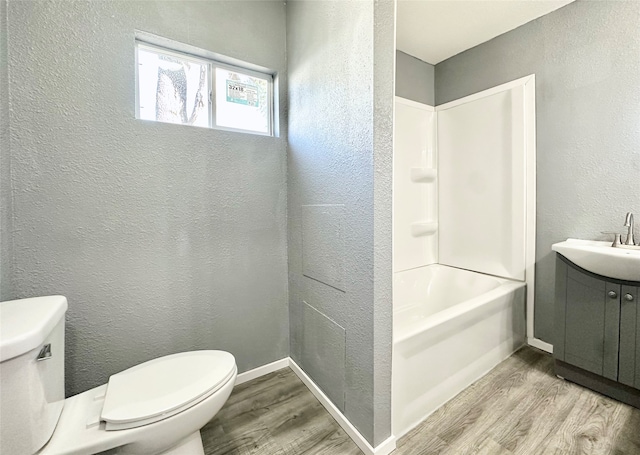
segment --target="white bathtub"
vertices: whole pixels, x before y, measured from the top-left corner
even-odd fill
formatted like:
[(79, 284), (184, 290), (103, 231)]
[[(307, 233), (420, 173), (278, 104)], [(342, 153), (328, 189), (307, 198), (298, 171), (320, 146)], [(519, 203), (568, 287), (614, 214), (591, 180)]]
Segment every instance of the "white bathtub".
[(405, 434), (446, 402), (470, 385), (523, 345), (525, 337), (525, 283), (513, 281), (440, 265), (432, 265), (394, 274), (394, 316), (392, 384), (392, 419), (393, 433), (397, 438)]

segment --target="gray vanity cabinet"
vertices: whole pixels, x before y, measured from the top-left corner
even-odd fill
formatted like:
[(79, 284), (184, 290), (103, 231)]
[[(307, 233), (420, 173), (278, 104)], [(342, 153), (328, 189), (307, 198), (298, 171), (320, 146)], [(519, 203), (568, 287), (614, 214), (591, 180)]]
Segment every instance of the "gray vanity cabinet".
[[(554, 342), (554, 356), (556, 360), (556, 370), (562, 372), (562, 376), (572, 374), (571, 380), (615, 397), (627, 401), (626, 396), (635, 392), (627, 390), (625, 386), (640, 390), (640, 315), (638, 304), (640, 284), (607, 279), (581, 269), (558, 254), (556, 262), (556, 338)], [(615, 388), (622, 383), (625, 394), (609, 393), (610, 389)], [(606, 378), (602, 386), (597, 384), (598, 377)], [(630, 404), (635, 404), (635, 397)]]
[[(558, 259), (556, 269), (556, 305), (558, 328), (554, 351), (555, 357), (572, 365), (616, 381), (618, 373), (618, 350), (620, 315), (619, 294), (619, 285), (607, 282), (585, 274), (575, 268), (571, 267), (562, 259)], [(611, 297), (611, 292), (615, 293), (615, 298)]]

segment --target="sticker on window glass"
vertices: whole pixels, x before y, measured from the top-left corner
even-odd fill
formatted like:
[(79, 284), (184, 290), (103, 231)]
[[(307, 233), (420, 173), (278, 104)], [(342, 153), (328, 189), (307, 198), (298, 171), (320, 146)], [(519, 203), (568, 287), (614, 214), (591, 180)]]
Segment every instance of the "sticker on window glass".
[(226, 80), (227, 90), (227, 102), (230, 102), (250, 106), (259, 107), (258, 91), (258, 87), (230, 80)]

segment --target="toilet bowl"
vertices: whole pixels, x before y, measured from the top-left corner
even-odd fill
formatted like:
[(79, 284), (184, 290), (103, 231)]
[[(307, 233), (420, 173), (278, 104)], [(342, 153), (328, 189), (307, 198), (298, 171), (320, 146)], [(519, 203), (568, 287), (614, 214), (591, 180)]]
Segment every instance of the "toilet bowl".
[(204, 455), (200, 430), (223, 407), (235, 384), (237, 369), (234, 357), (225, 351), (191, 351), (160, 357), (138, 365), (111, 376), (108, 383), (71, 397), (64, 399), (64, 314), (67, 308), (66, 297), (53, 296), (4, 302), (0, 304), (0, 447), (13, 455), (33, 455), (92, 454), (113, 449), (113, 453), (148, 455)]

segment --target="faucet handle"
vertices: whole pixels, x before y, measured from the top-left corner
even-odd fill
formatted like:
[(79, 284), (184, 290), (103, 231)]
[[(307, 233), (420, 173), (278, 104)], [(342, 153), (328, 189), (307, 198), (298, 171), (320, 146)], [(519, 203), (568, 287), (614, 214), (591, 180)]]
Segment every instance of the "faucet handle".
[(611, 246), (614, 247), (618, 247), (622, 244), (621, 237), (622, 233), (617, 232), (613, 231), (603, 231), (600, 233), (605, 234), (610, 234), (614, 235), (614, 240)]
[(622, 234), (618, 233), (616, 233), (615, 236), (614, 241), (612, 245), (612, 247), (618, 247), (622, 244), (621, 237)]

